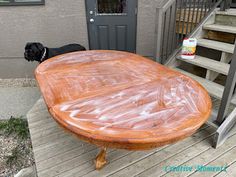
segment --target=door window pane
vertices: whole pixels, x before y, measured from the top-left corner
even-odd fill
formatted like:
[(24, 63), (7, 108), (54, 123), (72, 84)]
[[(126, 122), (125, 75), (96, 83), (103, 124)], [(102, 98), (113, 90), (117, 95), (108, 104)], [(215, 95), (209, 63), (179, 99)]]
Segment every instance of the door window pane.
[(0, 3), (6, 3), (10, 2), (10, 0), (0, 0)]
[(10, 5), (8, 6), (13, 5), (43, 5), (45, 1), (46, 0), (0, 0), (0, 6), (3, 5)]
[(110, 14), (115, 13), (126, 13), (126, 0), (97, 0), (98, 12), (99, 13), (112, 13)]

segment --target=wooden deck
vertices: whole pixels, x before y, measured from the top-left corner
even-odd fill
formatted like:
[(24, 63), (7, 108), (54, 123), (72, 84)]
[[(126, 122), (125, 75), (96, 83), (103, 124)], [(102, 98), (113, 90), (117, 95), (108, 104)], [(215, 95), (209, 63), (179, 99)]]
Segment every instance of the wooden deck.
[[(131, 151), (110, 149), (108, 152), (107, 158), (109, 162), (102, 170), (98, 171), (95, 170), (94, 161), (95, 157), (99, 150), (96, 146), (83, 142), (82, 141), (61, 129), (51, 117), (48, 112), (43, 100), (41, 98), (34, 106), (27, 116), (28, 120), (35, 158), (38, 177), (51, 177), (55, 176), (60, 177), (80, 177), (78, 176), (89, 177), (109, 176), (118, 177), (129, 177), (133, 176), (144, 177), (156, 177), (160, 176), (169, 177), (183, 177), (188, 176), (195, 177), (209, 177), (213, 176), (222, 177), (236, 177), (236, 133), (231, 136), (222, 146), (217, 149), (213, 149), (211, 146), (212, 137), (214, 133), (213, 129), (205, 124), (197, 133), (192, 136), (175, 144), (148, 151)], [(226, 172), (199, 172), (195, 171), (196, 165), (219, 166), (228, 166)], [(187, 172), (170, 172), (165, 170), (165, 166), (169, 168), (171, 166), (193, 167), (193, 169)]]

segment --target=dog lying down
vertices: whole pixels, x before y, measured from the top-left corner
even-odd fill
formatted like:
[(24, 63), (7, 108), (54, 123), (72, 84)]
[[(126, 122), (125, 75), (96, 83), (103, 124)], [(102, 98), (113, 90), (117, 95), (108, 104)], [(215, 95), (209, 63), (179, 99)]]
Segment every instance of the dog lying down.
[(46, 60), (52, 57), (63, 54), (78, 51), (82, 51), (86, 50), (85, 47), (82, 46), (78, 44), (70, 44), (63, 46), (59, 48), (52, 48), (44, 47), (41, 43), (37, 43), (31, 42), (26, 44), (25, 49), (24, 56), (27, 61), (37, 61), (40, 63), (41, 63)]

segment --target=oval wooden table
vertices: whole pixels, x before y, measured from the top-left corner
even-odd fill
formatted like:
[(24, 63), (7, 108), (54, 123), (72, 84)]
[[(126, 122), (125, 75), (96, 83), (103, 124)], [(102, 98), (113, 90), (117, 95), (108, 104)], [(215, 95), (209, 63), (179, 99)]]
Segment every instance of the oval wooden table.
[(143, 57), (132, 53), (113, 51), (104, 51), (88, 51), (78, 52), (62, 55), (49, 59), (38, 66), (35, 72), (36, 78), (49, 111), (52, 116), (62, 127), (71, 132), (83, 140), (101, 147), (101, 151), (96, 158), (96, 168), (100, 169), (106, 164), (105, 154), (107, 148), (117, 148), (131, 150), (144, 150), (154, 148), (179, 141), (193, 134), (200, 126), (206, 122), (211, 112), (211, 100), (207, 92), (199, 83), (184, 75)]

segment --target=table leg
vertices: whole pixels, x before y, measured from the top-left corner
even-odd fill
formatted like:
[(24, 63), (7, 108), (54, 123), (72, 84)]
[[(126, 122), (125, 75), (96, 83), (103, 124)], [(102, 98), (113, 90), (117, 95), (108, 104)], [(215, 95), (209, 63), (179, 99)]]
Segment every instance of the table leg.
[(104, 147), (102, 148), (101, 149), (99, 153), (96, 157), (95, 162), (96, 170), (99, 170), (104, 167), (107, 162), (106, 159), (106, 150), (108, 150)]

